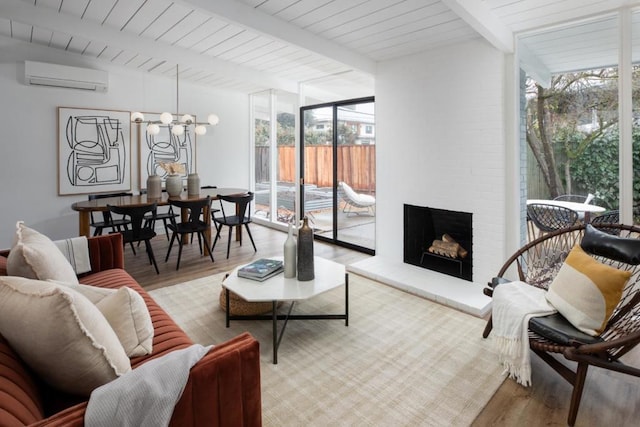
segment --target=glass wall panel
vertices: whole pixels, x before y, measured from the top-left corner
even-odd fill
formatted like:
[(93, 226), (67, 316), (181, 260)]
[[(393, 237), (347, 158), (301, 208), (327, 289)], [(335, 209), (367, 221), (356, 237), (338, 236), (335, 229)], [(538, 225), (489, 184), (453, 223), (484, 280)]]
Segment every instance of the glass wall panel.
[(640, 10), (635, 10), (632, 14), (632, 34), (631, 41), (633, 67), (632, 68), (632, 83), (633, 127), (632, 131), (633, 149), (633, 220), (635, 224), (640, 223)]
[(371, 249), (375, 249), (375, 129), (374, 102), (367, 102), (348, 105), (341, 105), (337, 107), (337, 169), (338, 191), (337, 239), (341, 241)]
[(304, 168), (303, 176), (304, 182), (303, 198), (304, 214), (310, 218), (316, 236), (321, 239), (371, 253), (375, 251), (375, 121), (373, 97), (300, 108), (303, 119), (301, 162)]
[(295, 221), (296, 193), (295, 143), (296, 139), (295, 126), (297, 118), (297, 95), (285, 92), (276, 92), (277, 147), (276, 168), (277, 174), (276, 178), (277, 186), (276, 200), (277, 214), (277, 221), (284, 223)]
[[(528, 201), (562, 201), (579, 203), (568, 206), (578, 211), (580, 221), (587, 221), (599, 213), (590, 213), (591, 208), (584, 208), (584, 204), (596, 205), (607, 210), (617, 209), (619, 205), (619, 141), (617, 45), (619, 40), (618, 17), (612, 16), (605, 19), (577, 24), (520, 38), (520, 42), (538, 52), (546, 51), (546, 64), (551, 72), (550, 81), (540, 82), (528, 75), (526, 89), (526, 138), (528, 147), (527, 194)], [(580, 50), (571, 45), (584, 46), (579, 40), (589, 37), (589, 48)], [(529, 237), (536, 234), (535, 228)]]
[(266, 91), (252, 95), (252, 111), (254, 126), (253, 133), (255, 156), (254, 168), (255, 178), (255, 217), (259, 218), (270, 219), (271, 215), (271, 109), (271, 91)]

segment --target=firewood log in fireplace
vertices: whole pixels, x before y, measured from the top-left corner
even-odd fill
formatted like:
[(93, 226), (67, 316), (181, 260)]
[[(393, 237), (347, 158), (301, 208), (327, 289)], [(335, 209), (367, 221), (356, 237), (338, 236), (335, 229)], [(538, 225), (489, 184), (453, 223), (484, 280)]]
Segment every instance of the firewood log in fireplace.
[(459, 243), (447, 242), (440, 240), (434, 240), (428, 250), (430, 252), (439, 255), (451, 258), (458, 258), (458, 251), (460, 247)]
[[(460, 258), (464, 258), (468, 255), (468, 251), (461, 246), (459, 244), (457, 254)], [(442, 240), (445, 242), (453, 243), (457, 243), (450, 235), (446, 234), (442, 235)]]

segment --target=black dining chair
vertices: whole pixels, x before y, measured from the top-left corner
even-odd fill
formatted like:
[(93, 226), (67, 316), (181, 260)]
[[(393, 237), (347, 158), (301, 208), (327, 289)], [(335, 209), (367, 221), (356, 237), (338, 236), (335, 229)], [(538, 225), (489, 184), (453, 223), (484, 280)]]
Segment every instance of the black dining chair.
[[(121, 206), (107, 205), (109, 211), (129, 218), (131, 225), (131, 229), (120, 231), (123, 237), (123, 244), (130, 243), (133, 249), (133, 243), (144, 241), (147, 254), (150, 262), (154, 267), (158, 275), (159, 272), (150, 241), (157, 235), (152, 226), (157, 209), (157, 203), (150, 204), (152, 205), (134, 206)], [(150, 222), (145, 221), (145, 215), (150, 213), (153, 220)]]
[[(109, 228), (114, 232), (119, 232), (123, 230), (127, 230), (131, 222), (125, 218), (114, 218), (111, 212), (107, 210), (102, 212), (102, 221), (96, 221), (94, 217), (94, 212), (90, 211), (90, 226), (95, 228), (93, 236), (97, 236), (102, 234), (105, 228)], [(122, 192), (118, 193), (112, 193), (92, 194), (88, 195), (88, 200), (92, 200), (115, 197), (132, 196), (132, 193), (128, 192)]]
[(172, 232), (172, 234), (165, 260), (167, 263), (174, 243), (177, 237), (179, 248), (176, 270), (179, 269), (183, 246), (184, 245), (182, 237), (188, 234), (192, 235), (197, 234), (201, 254), (203, 250), (203, 242), (208, 251), (212, 262), (214, 262), (212, 252), (209, 248), (210, 243), (205, 233), (209, 228), (206, 222), (201, 219), (206, 207), (210, 207), (211, 199), (208, 195), (205, 199), (189, 200), (169, 199), (169, 204), (181, 210), (185, 208), (188, 212), (186, 221), (176, 222), (175, 218), (171, 218), (171, 223), (167, 226)]
[[(170, 240), (168, 225), (172, 218), (176, 218), (180, 215), (173, 211), (173, 207), (169, 204), (168, 210), (160, 211), (156, 213), (154, 222), (152, 226), (155, 230), (155, 221), (162, 220), (167, 240)], [(145, 225), (147, 225), (146, 223), (152, 221), (151, 214), (147, 214), (145, 217)], [(140, 191), (141, 194), (146, 194), (146, 189)], [(166, 193), (166, 189), (162, 189), (162, 193)]]
[[(244, 225), (255, 251), (257, 251), (249, 226), (252, 221), (251, 218), (250, 210), (248, 209), (249, 205), (254, 198), (254, 193), (248, 191), (246, 194), (240, 195), (232, 195), (228, 196), (220, 195), (217, 196), (220, 202), (222, 217), (215, 217), (214, 220), (220, 226), (214, 239), (212, 250), (213, 251), (218, 240), (223, 225), (229, 227), (229, 232), (227, 250), (227, 260), (229, 257), (232, 232), (234, 227)], [(236, 215), (226, 215), (224, 208), (224, 202), (235, 204), (236, 210)], [(242, 239), (240, 234), (239, 244), (242, 245)]]

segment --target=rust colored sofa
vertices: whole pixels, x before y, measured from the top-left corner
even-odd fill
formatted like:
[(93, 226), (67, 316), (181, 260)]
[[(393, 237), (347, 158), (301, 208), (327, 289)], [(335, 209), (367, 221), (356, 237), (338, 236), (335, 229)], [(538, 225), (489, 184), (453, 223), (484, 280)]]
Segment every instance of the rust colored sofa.
[[(170, 426), (260, 426), (262, 421), (259, 349), (259, 344), (251, 335), (245, 333), (213, 347), (192, 369), (184, 391), (174, 410)], [(29, 426), (83, 426), (88, 398), (70, 395), (57, 391), (37, 378), (21, 360), (0, 334), (0, 427)], [(133, 369), (149, 360), (193, 344), (186, 334), (123, 268), (124, 264), (121, 235), (112, 234), (89, 238), (89, 247), (92, 271), (80, 277), (80, 283), (109, 288), (128, 286), (137, 291), (143, 296), (149, 310), (154, 328), (153, 354), (130, 359)], [(0, 275), (6, 275), (6, 257), (9, 251), (2, 251), (0, 255)]]

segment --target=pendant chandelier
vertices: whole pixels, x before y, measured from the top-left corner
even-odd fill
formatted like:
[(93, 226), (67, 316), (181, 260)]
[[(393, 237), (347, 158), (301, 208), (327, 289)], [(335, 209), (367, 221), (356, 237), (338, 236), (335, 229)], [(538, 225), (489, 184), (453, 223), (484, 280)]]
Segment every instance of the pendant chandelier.
[[(147, 132), (151, 135), (157, 135), (160, 131), (160, 124), (168, 126), (172, 134), (176, 136), (183, 135), (188, 127), (195, 126), (194, 131), (196, 135), (204, 135), (207, 131), (207, 125), (214, 126), (218, 124), (220, 118), (215, 114), (209, 114), (207, 122), (198, 123), (194, 119), (194, 117), (189, 114), (180, 115), (179, 110), (179, 68), (176, 64), (176, 114), (175, 118), (170, 112), (163, 112), (160, 116), (160, 121), (147, 121)], [(131, 116), (132, 122), (140, 124), (146, 121), (142, 112), (134, 112)]]

